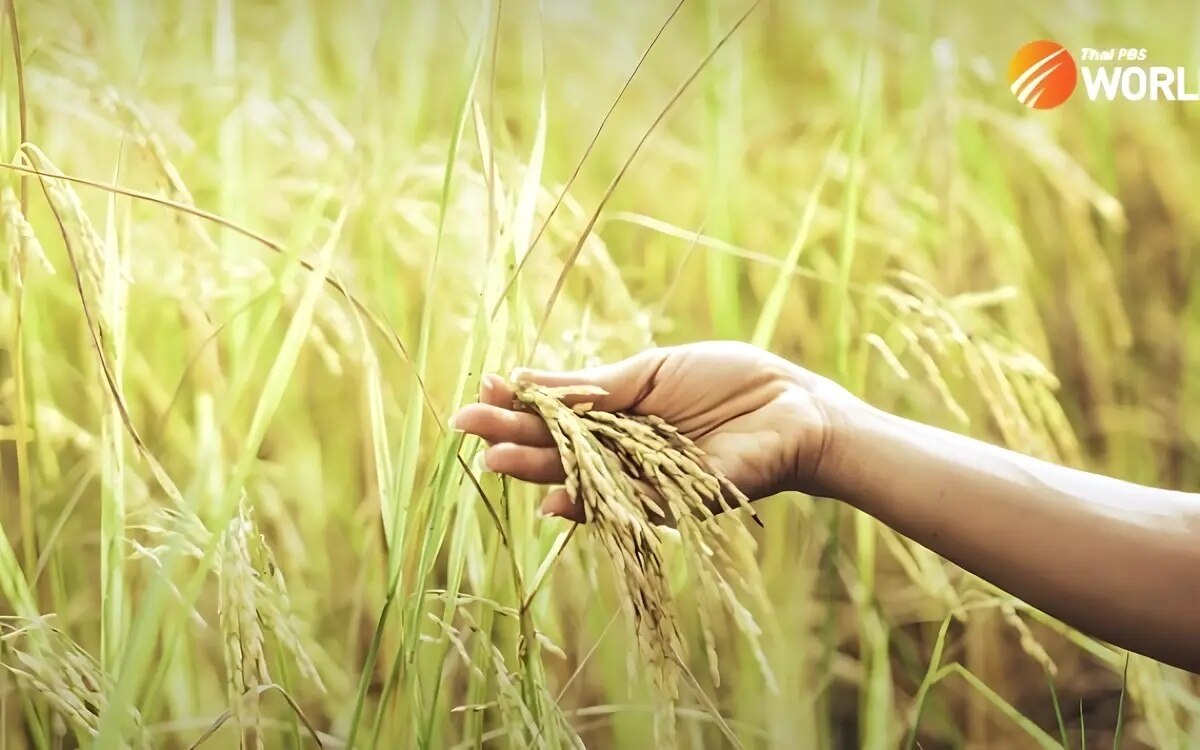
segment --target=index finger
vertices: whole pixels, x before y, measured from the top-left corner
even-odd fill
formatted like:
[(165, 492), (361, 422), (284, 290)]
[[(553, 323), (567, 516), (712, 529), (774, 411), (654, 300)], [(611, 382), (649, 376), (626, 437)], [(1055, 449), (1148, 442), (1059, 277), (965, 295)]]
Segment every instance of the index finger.
[(480, 402), (494, 406), (510, 409), (514, 409), (515, 394), (510, 385), (499, 375), (488, 373), (482, 377), (480, 389)]
[[(605, 391), (605, 395), (594, 397), (594, 407), (604, 411), (635, 410), (650, 394), (654, 388), (658, 377), (667, 360), (668, 350), (656, 347), (619, 361), (573, 371), (553, 371), (519, 368), (513, 371), (511, 378), (515, 381), (527, 381), (550, 387), (596, 386)], [(593, 397), (573, 397), (565, 401), (571, 403), (581, 400), (593, 401)]]

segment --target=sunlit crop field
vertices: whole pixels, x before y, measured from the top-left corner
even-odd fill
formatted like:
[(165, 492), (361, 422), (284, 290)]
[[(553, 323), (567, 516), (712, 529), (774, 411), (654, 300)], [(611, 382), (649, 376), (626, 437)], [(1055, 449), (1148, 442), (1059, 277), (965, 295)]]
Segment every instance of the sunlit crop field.
[[(256, 1), (9, 0), (0, 39), (3, 259), (0, 318), (0, 748), (652, 747), (661, 710), (609, 567), (588, 528), (536, 514), (541, 489), (485, 472), (479, 441), (450, 429), (449, 416), (475, 397), (484, 372), (594, 364), (658, 345), (717, 338), (748, 340), (837, 380), (878, 407), (1040, 456), (1145, 483), (1200, 488), (1200, 103), (1070, 101), (1055, 110), (1028, 111), (1008, 91), (1008, 57), (1033, 38), (1100, 47), (1135, 45), (1200, 74), (1200, 17), (1184, 3), (976, 3), (707, 0)], [(753, 530), (768, 600), (754, 612), (773, 685), (734, 621), (715, 621), (720, 683), (708, 671), (698, 623), (681, 622), (691, 670), (674, 717), (674, 737), (685, 747), (1200, 747), (1198, 679), (1078, 634), (856, 512), (829, 500), (786, 494), (755, 504), (764, 526)], [(696, 584), (683, 559), (667, 560), (685, 613)], [(951, 501), (972, 512), (968, 489)]]

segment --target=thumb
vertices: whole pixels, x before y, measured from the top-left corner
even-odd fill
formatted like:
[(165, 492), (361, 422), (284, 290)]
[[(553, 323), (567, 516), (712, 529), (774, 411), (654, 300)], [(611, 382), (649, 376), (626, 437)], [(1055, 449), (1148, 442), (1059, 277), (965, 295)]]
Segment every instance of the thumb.
[(607, 394), (591, 399), (596, 408), (605, 411), (633, 410), (653, 389), (658, 373), (667, 358), (667, 349), (654, 348), (617, 362), (571, 371), (552, 371), (518, 368), (512, 371), (510, 379), (517, 382), (530, 382), (549, 387), (563, 387), (581, 385), (592, 385), (603, 389)]

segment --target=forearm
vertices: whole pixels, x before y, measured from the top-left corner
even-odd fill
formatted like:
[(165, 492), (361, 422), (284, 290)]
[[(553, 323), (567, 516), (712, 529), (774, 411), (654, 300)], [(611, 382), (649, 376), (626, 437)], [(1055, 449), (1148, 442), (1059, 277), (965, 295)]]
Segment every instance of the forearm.
[(862, 405), (841, 415), (821, 471), (832, 494), (872, 515), (898, 531), (1026, 601), (1080, 629), (1121, 646), (1196, 672), (1200, 669), (1200, 496), (1154, 489), (1050, 464), (949, 432), (908, 421)]

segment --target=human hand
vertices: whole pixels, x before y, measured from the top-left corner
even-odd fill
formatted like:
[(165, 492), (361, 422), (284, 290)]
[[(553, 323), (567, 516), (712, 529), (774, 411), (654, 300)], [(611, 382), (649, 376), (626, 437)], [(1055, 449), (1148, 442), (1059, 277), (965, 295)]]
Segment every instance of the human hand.
[[(674, 425), (708, 455), (710, 463), (752, 500), (790, 489), (820, 494), (824, 483), (819, 471), (832, 437), (832, 406), (852, 397), (839, 386), (757, 347), (739, 342), (706, 342), (651, 350), (617, 362), (574, 372), (514, 371), (513, 378), (549, 386), (596, 385), (608, 393), (594, 400), (595, 409), (656, 415)], [(491, 444), (484, 455), (488, 469), (527, 481), (545, 484), (562, 483), (565, 478), (558, 452), (544, 423), (537, 415), (515, 409), (513, 388), (497, 375), (486, 375), (481, 386), (480, 402), (464, 407), (453, 419), (454, 428), (479, 436)], [(544, 513), (580, 520), (583, 515), (561, 488), (548, 494), (541, 504)]]

